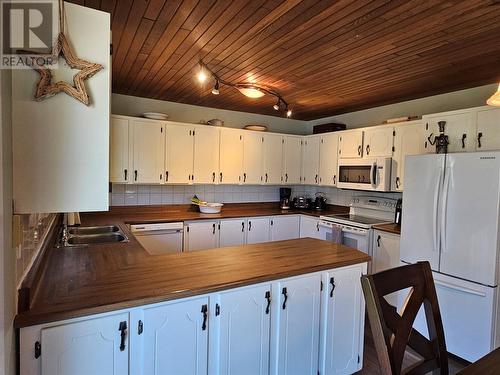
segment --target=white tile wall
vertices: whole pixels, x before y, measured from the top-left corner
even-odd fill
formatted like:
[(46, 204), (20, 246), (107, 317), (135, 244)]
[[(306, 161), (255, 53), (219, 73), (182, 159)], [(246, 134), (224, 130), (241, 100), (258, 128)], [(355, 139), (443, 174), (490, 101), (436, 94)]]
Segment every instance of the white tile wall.
[[(110, 200), (112, 206), (135, 205), (188, 204), (195, 193), (200, 199), (211, 202), (232, 203), (261, 202), (279, 202), (279, 186), (241, 185), (168, 185), (164, 186), (154, 185), (129, 185), (113, 184)], [(303, 195), (313, 198), (316, 192), (324, 192), (329, 204), (348, 205), (353, 196), (362, 195), (380, 195), (392, 198), (399, 198), (401, 193), (372, 193), (338, 189), (334, 187), (324, 187), (298, 185), (294, 186), (287, 186), (292, 188), (292, 196)]]

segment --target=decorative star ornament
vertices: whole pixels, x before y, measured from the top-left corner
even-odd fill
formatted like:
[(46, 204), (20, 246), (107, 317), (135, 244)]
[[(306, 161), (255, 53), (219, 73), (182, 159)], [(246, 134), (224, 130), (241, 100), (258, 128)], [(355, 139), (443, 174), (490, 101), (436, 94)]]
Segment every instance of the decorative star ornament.
[(55, 47), (54, 45), (53, 55), (56, 60), (61, 56), (65, 59), (70, 68), (81, 70), (73, 76), (73, 85), (63, 81), (52, 82), (52, 71), (46, 67), (34, 66), (34, 68), (41, 76), (36, 88), (35, 97), (36, 101), (41, 101), (56, 95), (61, 92), (65, 92), (68, 95), (78, 100), (87, 106), (90, 106), (90, 98), (87, 92), (84, 81), (88, 79), (104, 68), (101, 64), (88, 62), (77, 57), (63, 32), (59, 33)]

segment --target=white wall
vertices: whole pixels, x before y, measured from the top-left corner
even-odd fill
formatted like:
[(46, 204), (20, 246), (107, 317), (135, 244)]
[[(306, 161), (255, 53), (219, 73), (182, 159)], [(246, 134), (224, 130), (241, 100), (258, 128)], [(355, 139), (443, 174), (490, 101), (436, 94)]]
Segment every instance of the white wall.
[(12, 245), (12, 142), (11, 103), (11, 71), (0, 70), (0, 114), (0, 148), (0, 228), (0, 374), (10, 375), (15, 373), (15, 352), (13, 322), (16, 310), (15, 305), (15, 256)]
[(309, 130), (305, 121), (235, 111), (211, 108), (172, 102), (117, 94), (112, 94), (112, 113), (121, 115), (138, 116), (144, 112), (159, 112), (168, 114), (170, 120), (174, 121), (194, 123), (199, 123), (200, 120), (207, 121), (211, 119), (220, 119), (224, 121), (226, 127), (242, 128), (246, 125), (253, 124), (263, 124), (268, 126), (269, 131), (282, 133), (299, 134), (307, 134)]
[(486, 101), (497, 89), (498, 83), (487, 85), (423, 98), (354, 112), (313, 120), (308, 122), (309, 130), (312, 134), (312, 126), (319, 124), (333, 122), (342, 123), (346, 124), (348, 128), (352, 128), (382, 124), (384, 120), (397, 117), (429, 114), (474, 107), (486, 105)]

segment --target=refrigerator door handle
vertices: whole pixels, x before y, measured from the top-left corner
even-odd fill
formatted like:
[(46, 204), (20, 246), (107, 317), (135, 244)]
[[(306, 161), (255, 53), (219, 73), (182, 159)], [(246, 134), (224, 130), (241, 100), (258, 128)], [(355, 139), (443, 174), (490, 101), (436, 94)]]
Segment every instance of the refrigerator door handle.
[(440, 286), (449, 289), (459, 291), (465, 293), (479, 296), (484, 297), (486, 297), (486, 293), (465, 287), (442, 281), (434, 279), (434, 282), (436, 286)]
[(440, 168), (437, 181), (433, 199), (433, 217), (432, 221), (433, 229), (433, 251), (439, 252), (440, 236), (440, 231), (438, 225), (439, 225), (438, 218), (438, 211), (439, 205), (438, 205), (440, 193), (442, 175), (443, 173), (443, 168)]
[(441, 239), (442, 245), (441, 249), (443, 253), (447, 251), (447, 244), (446, 238), (447, 234), (446, 232), (447, 210), (447, 206), (449, 186), (450, 182), (451, 168), (446, 168), (443, 189), (442, 207), (441, 212), (441, 220), (439, 232), (441, 233)]

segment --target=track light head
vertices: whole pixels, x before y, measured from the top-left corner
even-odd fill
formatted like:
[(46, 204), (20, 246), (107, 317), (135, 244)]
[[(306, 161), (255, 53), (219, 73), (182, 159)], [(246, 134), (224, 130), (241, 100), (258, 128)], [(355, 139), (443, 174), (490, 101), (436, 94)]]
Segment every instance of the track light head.
[(288, 118), (291, 117), (292, 114), (292, 110), (287, 108), (286, 115)]
[(219, 93), (219, 82), (217, 79), (216, 82), (214, 86), (214, 87), (211, 92), (215, 95), (219, 95), (220, 91)]
[(273, 106), (274, 110), (278, 111), (280, 108), (281, 100), (279, 97), (277, 103)]

